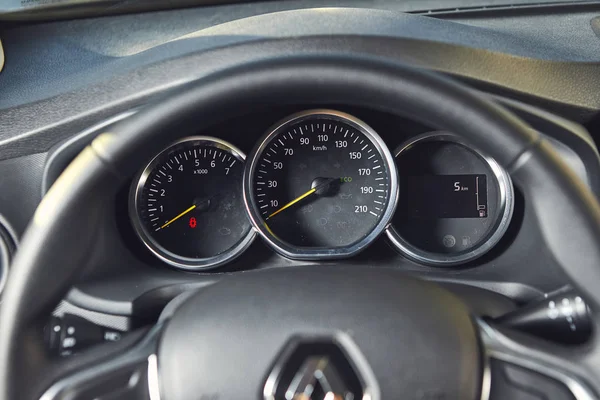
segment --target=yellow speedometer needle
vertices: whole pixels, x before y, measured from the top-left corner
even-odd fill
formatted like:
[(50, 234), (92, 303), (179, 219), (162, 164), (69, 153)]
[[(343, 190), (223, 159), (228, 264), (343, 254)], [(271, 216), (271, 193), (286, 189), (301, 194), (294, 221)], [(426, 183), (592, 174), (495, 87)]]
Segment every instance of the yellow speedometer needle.
[(266, 220), (274, 216), (300, 201), (307, 197), (316, 192), (317, 188), (312, 188), (310, 190), (293, 200), (274, 212), (267, 217)]
[(340, 180), (337, 178), (316, 178), (313, 182), (312, 186), (314, 187), (285, 205), (268, 216), (265, 220), (267, 220), (283, 211), (302, 200), (315, 193), (319, 195), (322, 194), (321, 190), (328, 187), (332, 182)]
[(196, 206), (195, 204), (190, 207), (172, 219), (168, 221), (163, 225), (160, 228), (162, 229), (168, 226), (172, 223), (177, 220), (183, 216), (196, 208)]

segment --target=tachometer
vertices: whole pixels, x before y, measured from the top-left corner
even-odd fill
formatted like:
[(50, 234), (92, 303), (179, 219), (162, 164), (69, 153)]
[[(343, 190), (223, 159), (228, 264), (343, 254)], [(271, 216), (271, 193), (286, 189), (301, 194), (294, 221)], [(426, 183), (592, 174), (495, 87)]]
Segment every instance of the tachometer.
[(143, 171), (136, 185), (132, 187), (130, 201), (130, 214), (137, 233), (147, 247), (162, 260), (176, 267), (195, 270), (215, 267), (233, 259), (250, 244), (255, 235), (245, 211), (242, 197), (242, 184), (244, 165), (244, 154), (229, 143), (211, 137), (190, 137), (177, 142), (166, 149), (154, 158)]
[(279, 252), (288, 257), (298, 259), (317, 259), (346, 257), (359, 252), (381, 233), (390, 220), (396, 204), (398, 191), (397, 174), (392, 155), (378, 135), (363, 122), (347, 114), (329, 110), (314, 110), (296, 114), (288, 118), (266, 135), (254, 151), (244, 176), (244, 198), (254, 226), (265, 239)]

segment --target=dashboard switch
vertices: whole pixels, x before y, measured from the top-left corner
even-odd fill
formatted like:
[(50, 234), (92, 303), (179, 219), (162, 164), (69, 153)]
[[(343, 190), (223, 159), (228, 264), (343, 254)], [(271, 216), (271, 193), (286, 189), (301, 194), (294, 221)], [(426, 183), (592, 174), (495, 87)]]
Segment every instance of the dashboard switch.
[(121, 339), (122, 332), (117, 330), (106, 328), (95, 324), (81, 317), (69, 314), (65, 314), (62, 318), (53, 317), (50, 323), (47, 327), (47, 343), (52, 351), (62, 356), (69, 356), (83, 349), (105, 341), (117, 341)]
[(570, 291), (548, 297), (541, 301), (526, 306), (516, 311), (500, 317), (497, 322), (505, 326), (553, 341), (566, 344), (577, 344), (585, 342), (591, 334), (591, 320), (589, 310), (583, 299), (574, 292)]

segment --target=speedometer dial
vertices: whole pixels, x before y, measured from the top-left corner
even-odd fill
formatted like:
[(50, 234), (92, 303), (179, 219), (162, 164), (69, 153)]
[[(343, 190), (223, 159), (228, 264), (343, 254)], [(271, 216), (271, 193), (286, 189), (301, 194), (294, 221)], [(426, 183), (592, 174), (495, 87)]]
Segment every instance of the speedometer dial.
[(397, 174), (391, 154), (379, 136), (363, 122), (347, 114), (328, 110), (314, 110), (291, 116), (265, 137), (254, 151), (244, 177), (244, 197), (254, 226), (271, 245), (282, 254), (291, 258), (306, 259), (338, 258), (352, 255), (360, 251), (381, 233), (391, 218), (397, 199)]

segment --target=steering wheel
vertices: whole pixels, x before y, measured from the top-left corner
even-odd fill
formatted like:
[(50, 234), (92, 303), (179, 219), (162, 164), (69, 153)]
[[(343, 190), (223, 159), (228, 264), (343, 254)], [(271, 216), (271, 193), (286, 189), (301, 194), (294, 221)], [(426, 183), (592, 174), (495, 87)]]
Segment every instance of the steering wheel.
[(100, 228), (110, 217), (107, 206), (126, 179), (133, 175), (146, 158), (172, 141), (174, 133), (183, 137), (225, 119), (282, 104), (324, 105), (343, 104), (373, 108), (403, 115), (460, 135), (498, 161), (511, 175), (535, 213), (549, 249), (593, 310), (600, 310), (600, 206), (593, 195), (571, 171), (544, 138), (518, 118), (486, 97), (437, 74), (379, 60), (344, 56), (309, 57), (302, 56), (245, 65), (208, 76), (155, 103), (95, 139), (67, 168), (39, 205), (17, 252), (0, 309), (0, 399), (150, 399), (154, 400), (229, 399), (467, 399), (509, 398), (507, 394), (527, 376), (535, 385), (552, 387), (550, 398), (596, 399), (600, 393), (600, 345), (596, 331), (586, 346), (567, 348), (508, 331), (473, 317), (461, 300), (436, 284), (410, 277), (395, 269), (333, 265), (270, 269), (221, 277), (218, 283), (175, 300), (153, 328), (128, 334), (119, 342), (98, 346), (75, 357), (57, 360), (48, 354), (43, 343), (43, 322), (83, 269), (94, 264), (103, 239)]

